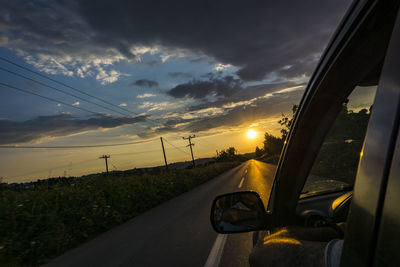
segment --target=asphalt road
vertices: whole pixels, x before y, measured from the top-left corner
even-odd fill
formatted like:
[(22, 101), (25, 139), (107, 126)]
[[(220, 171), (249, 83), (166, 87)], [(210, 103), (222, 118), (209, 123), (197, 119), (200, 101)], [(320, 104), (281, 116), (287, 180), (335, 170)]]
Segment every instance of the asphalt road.
[(123, 224), (64, 254), (50, 262), (48, 266), (159, 266), (248, 266), (248, 256), (252, 247), (252, 233), (226, 235), (220, 235), (214, 232), (209, 221), (210, 209), (212, 201), (216, 195), (237, 191), (252, 190), (259, 192), (263, 199), (268, 200), (276, 166), (254, 160), (250, 160), (237, 167), (213, 179), (189, 192), (185, 193), (146, 212)]

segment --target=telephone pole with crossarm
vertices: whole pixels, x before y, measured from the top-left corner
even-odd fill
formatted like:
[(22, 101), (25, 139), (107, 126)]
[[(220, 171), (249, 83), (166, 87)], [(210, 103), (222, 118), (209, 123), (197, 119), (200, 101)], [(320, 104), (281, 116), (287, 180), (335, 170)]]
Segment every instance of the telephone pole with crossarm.
[(106, 169), (107, 177), (109, 173), (108, 168), (108, 161), (107, 161), (109, 157), (110, 159), (110, 155), (104, 155), (100, 157), (99, 158), (99, 159), (103, 159), (104, 157), (105, 161)]
[(191, 147), (190, 148), (192, 160), (193, 168), (195, 168), (195, 163), (194, 159), (192, 146), (194, 146), (194, 143), (191, 142), (191, 139), (196, 137), (194, 136), (196, 135), (190, 136), (190, 134), (187, 138), (183, 137), (181, 137), (185, 140), (188, 140), (189, 144), (187, 146)]

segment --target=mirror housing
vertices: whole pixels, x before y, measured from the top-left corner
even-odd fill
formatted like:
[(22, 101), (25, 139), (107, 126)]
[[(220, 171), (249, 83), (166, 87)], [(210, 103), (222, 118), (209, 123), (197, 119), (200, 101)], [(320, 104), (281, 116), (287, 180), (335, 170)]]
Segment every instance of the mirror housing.
[(238, 192), (221, 195), (215, 198), (212, 205), (210, 218), (212, 226), (216, 232), (225, 234), (230, 233), (240, 233), (260, 230), (264, 230), (267, 224), (267, 214), (262, 201), (258, 193), (250, 191), (246, 191), (242, 192)]

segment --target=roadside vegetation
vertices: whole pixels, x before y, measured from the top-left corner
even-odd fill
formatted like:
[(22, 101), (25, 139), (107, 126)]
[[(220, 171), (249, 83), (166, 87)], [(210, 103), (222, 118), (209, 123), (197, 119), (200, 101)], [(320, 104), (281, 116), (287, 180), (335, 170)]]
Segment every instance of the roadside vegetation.
[[(351, 185), (354, 183), (358, 164), (363, 143), (370, 114), (370, 109), (361, 109), (357, 111), (349, 110), (345, 102), (340, 113), (336, 119), (330, 131), (325, 138), (325, 140), (319, 152), (312, 169), (311, 174), (318, 177), (323, 177), (327, 179), (332, 179), (344, 182)], [(270, 163), (277, 164), (285, 141), (292, 125), (298, 106), (294, 105), (292, 108), (292, 116), (287, 116), (282, 113), (282, 118), (277, 122), (282, 126), (280, 138), (266, 132), (264, 136), (264, 141), (263, 148), (256, 147), (255, 153), (255, 157), (260, 160)]]
[(264, 137), (263, 148), (256, 147), (255, 152), (255, 157), (260, 160), (264, 161), (268, 163), (277, 164), (279, 160), (280, 155), (282, 151), (284, 143), (289, 132), (295, 115), (298, 108), (297, 104), (292, 106), (292, 116), (290, 117), (282, 113), (282, 117), (278, 122), (282, 127), (280, 131), (282, 135), (279, 137), (275, 136), (265, 131)]
[(352, 111), (347, 109), (347, 106), (344, 107), (333, 125), (324, 142), (317, 157), (311, 173), (317, 176), (324, 177), (341, 181), (351, 185), (353, 184), (356, 176), (357, 168), (360, 158), (360, 154), (365, 136), (370, 114), (370, 110), (362, 109), (357, 112)]
[(224, 150), (218, 151), (218, 154), (216, 158), (214, 159), (218, 162), (231, 162), (240, 161), (244, 161), (248, 159), (244, 156), (237, 153), (237, 150), (233, 147), (229, 147), (229, 148)]
[(12, 187), (2, 184), (0, 188), (0, 266), (36, 266), (45, 263), (50, 259), (107, 230), (152, 208), (161, 203), (187, 191), (238, 165), (241, 161), (223, 160), (218, 160), (219, 162), (205, 166), (200, 166), (193, 169), (176, 169), (169, 172), (161, 171), (157, 174), (117, 175), (58, 179), (57, 181), (43, 180), (28, 187)]

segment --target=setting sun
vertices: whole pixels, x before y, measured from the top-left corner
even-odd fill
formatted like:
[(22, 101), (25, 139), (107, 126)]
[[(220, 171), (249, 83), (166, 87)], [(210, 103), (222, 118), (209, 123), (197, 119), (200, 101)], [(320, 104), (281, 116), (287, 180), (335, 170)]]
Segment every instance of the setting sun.
[(250, 139), (252, 139), (256, 138), (257, 134), (257, 132), (256, 131), (251, 129), (251, 131), (250, 129), (247, 133), (247, 137)]

